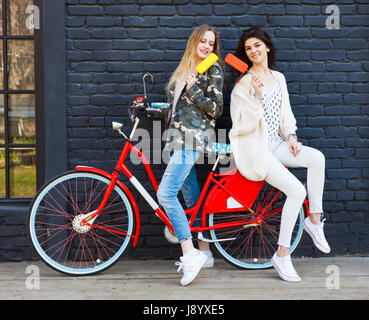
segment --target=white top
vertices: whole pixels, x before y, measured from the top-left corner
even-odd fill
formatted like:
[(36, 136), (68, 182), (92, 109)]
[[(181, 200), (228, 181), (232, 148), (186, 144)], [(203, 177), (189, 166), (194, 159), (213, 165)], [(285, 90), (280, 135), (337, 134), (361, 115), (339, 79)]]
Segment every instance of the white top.
[[(230, 110), (232, 121), (232, 128), (229, 133), (229, 137), (235, 162), (240, 173), (248, 179), (255, 181), (264, 180), (267, 174), (269, 166), (268, 126), (264, 116), (264, 110), (261, 101), (252, 95), (250, 91), (253, 87), (251, 83), (251, 76), (246, 74), (235, 86), (232, 91), (231, 97)], [(296, 129), (296, 120), (293, 114), (289, 100), (287, 85), (284, 75), (277, 71), (272, 70), (272, 74), (277, 81), (281, 95), (278, 131), (279, 136), (286, 140), (289, 134), (295, 133)]]
[(277, 146), (283, 141), (282, 137), (278, 134), (279, 128), (280, 109), (282, 98), (282, 93), (276, 80), (274, 85), (262, 95), (261, 100), (261, 104), (264, 112), (263, 115), (268, 127), (268, 140), (269, 148), (273, 149)]

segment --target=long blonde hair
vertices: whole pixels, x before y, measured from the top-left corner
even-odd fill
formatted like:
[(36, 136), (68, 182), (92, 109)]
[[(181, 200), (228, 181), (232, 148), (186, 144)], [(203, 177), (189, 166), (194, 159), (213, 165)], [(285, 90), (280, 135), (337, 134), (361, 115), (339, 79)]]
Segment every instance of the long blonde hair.
[(219, 57), (218, 63), (219, 62), (224, 72), (224, 63), (220, 56), (219, 34), (215, 30), (212, 26), (208, 25), (203, 25), (196, 27), (190, 36), (188, 41), (186, 47), (184, 54), (178, 66), (172, 75), (166, 89), (168, 93), (170, 89), (177, 81), (185, 80), (190, 72), (195, 69), (196, 53), (196, 49), (198, 44), (202, 39), (204, 35), (207, 31), (212, 31), (215, 36), (215, 40), (212, 52)]

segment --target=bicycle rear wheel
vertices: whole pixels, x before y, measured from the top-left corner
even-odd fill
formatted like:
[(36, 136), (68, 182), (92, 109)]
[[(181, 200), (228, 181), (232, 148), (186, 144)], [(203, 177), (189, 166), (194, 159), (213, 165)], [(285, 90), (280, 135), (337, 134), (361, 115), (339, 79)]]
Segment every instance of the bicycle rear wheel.
[(130, 202), (122, 189), (116, 184), (103, 210), (92, 223), (92, 227), (79, 225), (85, 214), (90, 213), (97, 209), (110, 182), (106, 177), (87, 172), (69, 172), (56, 177), (39, 191), (30, 207), (27, 228), (32, 242), (38, 254), (47, 265), (60, 272), (72, 275), (89, 275), (98, 273), (110, 267), (116, 262), (127, 247), (134, 229), (133, 213)]
[[(210, 236), (212, 240), (221, 240), (227, 238), (236, 238), (233, 240), (229, 240), (222, 242), (214, 242), (214, 246), (224, 259), (232, 265), (242, 269), (260, 269), (272, 267), (270, 260), (278, 247), (277, 243), (279, 234), (281, 214), (286, 197), (283, 193), (265, 182), (251, 208), (255, 212), (255, 216), (251, 211), (239, 211), (219, 213), (213, 213), (208, 215), (208, 225), (213, 226), (220, 223), (241, 221), (243, 225), (219, 229), (210, 230)], [(302, 223), (305, 215), (304, 206), (302, 206), (299, 212), (296, 224), (294, 228), (291, 240), (290, 253), (294, 251), (301, 239), (303, 232)]]

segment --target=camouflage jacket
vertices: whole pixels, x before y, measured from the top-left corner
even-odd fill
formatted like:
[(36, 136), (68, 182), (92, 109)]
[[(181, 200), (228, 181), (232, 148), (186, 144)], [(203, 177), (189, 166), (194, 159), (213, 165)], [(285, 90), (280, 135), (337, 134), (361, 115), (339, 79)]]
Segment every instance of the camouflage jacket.
[[(165, 149), (167, 151), (182, 149), (191, 150), (195, 150), (207, 153), (212, 153), (212, 143), (215, 142), (215, 121), (223, 112), (223, 71), (217, 62), (203, 74), (198, 74), (198, 81), (188, 90), (184, 88), (179, 97), (170, 121)], [(169, 90), (168, 101), (171, 105), (173, 111), (172, 103), (174, 98), (175, 84)]]

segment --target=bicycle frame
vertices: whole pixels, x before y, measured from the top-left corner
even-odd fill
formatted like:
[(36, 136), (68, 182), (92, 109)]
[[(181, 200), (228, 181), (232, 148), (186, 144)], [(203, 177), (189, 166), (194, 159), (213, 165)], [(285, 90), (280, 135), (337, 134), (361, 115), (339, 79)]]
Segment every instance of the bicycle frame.
[[(103, 175), (109, 179), (110, 183), (106, 190), (98, 209), (86, 215), (86, 218), (82, 220), (81, 225), (86, 225), (103, 229), (134, 238), (133, 246), (136, 247), (140, 229), (140, 217), (138, 207), (136, 201), (129, 190), (118, 178), (119, 172), (123, 172), (138, 191), (144, 198), (152, 208), (158, 217), (167, 225), (171, 232), (175, 233), (169, 218), (150, 195), (125, 164), (127, 156), (130, 151), (136, 153), (142, 162), (156, 193), (158, 189), (158, 183), (153, 173), (149, 162), (144, 154), (132, 145), (131, 139), (137, 126), (137, 122), (129, 138), (125, 143), (113, 173), (111, 174), (99, 169), (83, 166), (75, 166), (76, 171), (89, 171)], [(227, 228), (243, 225), (256, 225), (261, 223), (264, 216), (264, 212), (269, 208), (267, 207), (259, 215), (250, 208), (243, 200), (238, 198), (235, 194), (222, 185), (216, 178), (227, 176), (236, 172), (237, 168), (223, 174), (216, 174), (215, 171), (219, 158), (218, 158), (212, 170), (209, 174), (203, 187), (196, 205), (191, 208), (184, 210), (186, 215), (191, 214), (189, 221), (189, 225), (192, 232), (199, 232), (216, 229)], [(129, 235), (125, 234), (120, 231), (100, 226), (93, 226), (94, 218), (102, 211), (110, 195), (116, 184), (124, 190), (133, 206), (136, 218), (136, 231), (135, 235)], [(234, 209), (225, 209), (215, 212), (209, 212), (206, 198), (202, 212), (201, 227), (192, 227), (196, 217), (200, 209), (209, 188), (212, 183), (221, 189), (241, 205), (242, 207)], [(237, 211), (248, 211), (259, 219), (251, 221), (242, 220), (230, 222), (219, 223), (209, 227), (206, 226), (206, 215), (219, 212), (235, 212)], [(308, 209), (308, 202), (305, 198), (305, 204)], [(278, 197), (280, 190), (274, 198)]]

